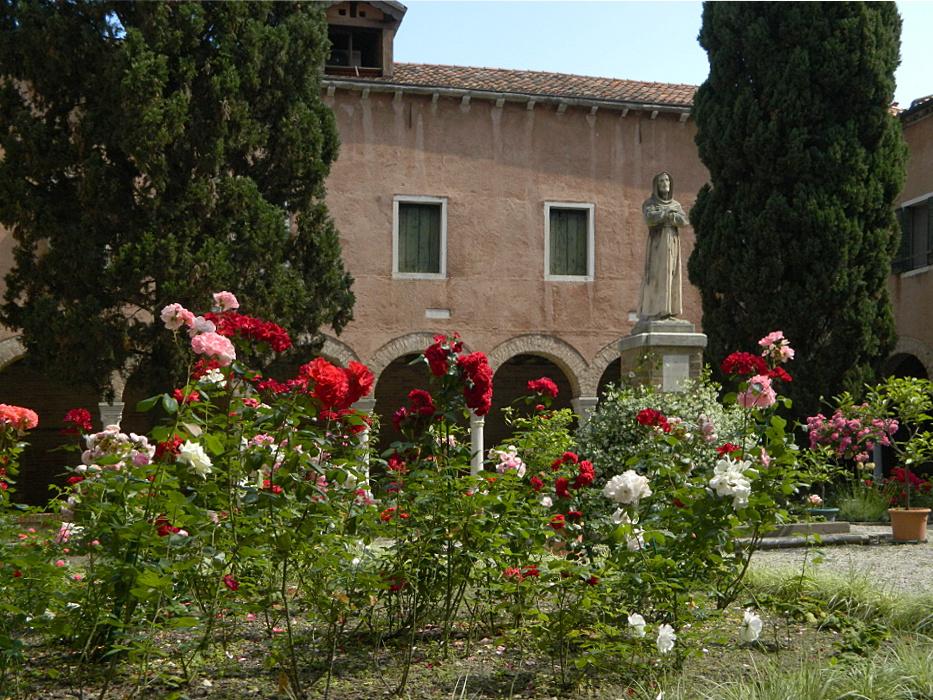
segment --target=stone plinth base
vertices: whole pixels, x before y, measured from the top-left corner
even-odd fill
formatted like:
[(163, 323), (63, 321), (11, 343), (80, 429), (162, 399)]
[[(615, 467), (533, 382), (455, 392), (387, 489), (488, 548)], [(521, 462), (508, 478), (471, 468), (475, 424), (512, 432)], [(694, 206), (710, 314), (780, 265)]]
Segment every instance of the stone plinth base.
[(637, 384), (651, 384), (663, 391), (680, 391), (684, 384), (699, 377), (703, 367), (702, 354), (707, 342), (705, 334), (695, 332), (695, 327), (687, 321), (674, 319), (666, 320), (642, 319), (635, 326), (630, 336), (619, 341), (622, 379)]

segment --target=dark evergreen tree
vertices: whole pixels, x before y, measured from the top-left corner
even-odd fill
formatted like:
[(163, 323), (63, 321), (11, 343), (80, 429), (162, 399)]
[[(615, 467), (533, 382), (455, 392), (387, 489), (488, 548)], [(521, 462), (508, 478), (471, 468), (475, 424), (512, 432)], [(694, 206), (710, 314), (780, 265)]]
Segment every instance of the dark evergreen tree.
[(706, 2), (699, 40), (709, 55), (710, 75), (697, 92), (694, 106), (699, 154), (710, 173), (710, 183), (700, 191), (690, 216), (697, 242), (688, 262), (689, 280), (700, 289), (709, 362), (715, 366), (730, 352), (754, 350), (756, 341), (772, 330), (783, 330), (798, 354), (790, 368), (796, 381), (782, 388), (795, 400), (798, 416), (818, 409), (820, 395), (827, 398), (871, 380), (880, 360), (893, 348), (896, 335), (886, 284), (899, 235), (892, 205), (903, 183), (907, 151), (897, 119), (890, 112), (899, 53), (901, 21), (893, 2)]
[(178, 302), (194, 310), (206, 309), (212, 292), (226, 289), (237, 294), (246, 313), (276, 322), (313, 343), (319, 327), (329, 325), (339, 332), (352, 317), (351, 277), (344, 271), (337, 232), (325, 206), (324, 182), (339, 145), (333, 113), (322, 103), (320, 78), (328, 41), (323, 2), (132, 2), (5, 0), (0, 11), (0, 222), (15, 232), (16, 245), (0, 321), (20, 330), (31, 360), (56, 375), (107, 388), (110, 373), (130, 365), (163, 368), (174, 365), (171, 338), (157, 318), (166, 303)]

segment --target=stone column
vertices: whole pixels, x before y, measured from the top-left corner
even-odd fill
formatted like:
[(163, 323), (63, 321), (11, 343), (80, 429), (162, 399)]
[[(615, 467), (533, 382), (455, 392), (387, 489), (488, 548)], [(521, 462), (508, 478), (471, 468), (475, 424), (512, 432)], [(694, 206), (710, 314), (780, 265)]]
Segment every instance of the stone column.
[(675, 319), (642, 319), (634, 327), (631, 335), (619, 341), (621, 360), (621, 376), (631, 378), (635, 384), (651, 384), (663, 391), (680, 391), (684, 384), (699, 377), (702, 369), (702, 354), (708, 340), (704, 334), (695, 332), (695, 327), (687, 321)]
[(105, 428), (110, 425), (120, 425), (122, 418), (123, 411), (125, 406), (124, 402), (118, 402), (116, 401), (112, 403), (99, 402), (99, 411), (103, 427)]
[(571, 404), (574, 412), (579, 418), (578, 425), (581, 427), (586, 424), (596, 407), (599, 401), (598, 397), (585, 397), (581, 396), (576, 398), (571, 399)]
[(484, 427), (485, 417), (475, 415), (471, 409), (470, 414), (471, 444), (471, 476), (477, 476), (483, 465), (485, 451), (484, 446)]
[[(371, 435), (371, 429), (367, 425), (359, 434), (359, 438), (361, 447), (364, 451), (362, 470), (364, 474), (363, 483), (359, 486), (366, 491), (367, 497), (371, 497), (371, 493), (369, 479), (369, 465), (370, 461), (369, 446)], [(354, 410), (371, 415), (374, 410), (376, 401), (374, 397), (370, 396), (361, 398), (354, 403), (352, 407)]]

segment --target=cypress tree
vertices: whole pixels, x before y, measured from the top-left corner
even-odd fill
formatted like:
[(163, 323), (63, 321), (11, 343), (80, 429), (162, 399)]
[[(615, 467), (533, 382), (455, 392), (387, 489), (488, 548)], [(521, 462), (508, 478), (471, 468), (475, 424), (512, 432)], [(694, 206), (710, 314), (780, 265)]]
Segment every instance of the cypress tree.
[(772, 330), (783, 330), (797, 352), (790, 368), (795, 379), (784, 392), (795, 399), (797, 415), (813, 414), (820, 401), (848, 389), (857, 391), (873, 377), (880, 361), (891, 351), (897, 337), (886, 283), (899, 235), (892, 205), (903, 184), (906, 152), (899, 124), (890, 111), (899, 56), (900, 18), (892, 2), (705, 2), (699, 41), (709, 56), (710, 76), (698, 89), (694, 105), (699, 156), (710, 172), (710, 181), (699, 193), (691, 215), (697, 242), (688, 262), (689, 280), (700, 289), (709, 362), (715, 366), (731, 351), (754, 349), (756, 341)]
[(0, 321), (20, 330), (31, 361), (50, 372), (107, 390), (111, 373), (131, 365), (154, 371), (177, 365), (178, 355), (157, 315), (171, 301), (205, 311), (212, 292), (226, 289), (237, 294), (246, 313), (276, 322), (313, 343), (319, 328), (327, 324), (339, 332), (352, 317), (351, 279), (343, 267), (338, 236), (324, 201), (324, 182), (339, 146), (334, 116), (321, 100), (321, 72), (328, 45), (324, 4), (295, 2), (129, 2), (8, 0), (0, 11), (0, 222), (14, 232), (16, 243)]

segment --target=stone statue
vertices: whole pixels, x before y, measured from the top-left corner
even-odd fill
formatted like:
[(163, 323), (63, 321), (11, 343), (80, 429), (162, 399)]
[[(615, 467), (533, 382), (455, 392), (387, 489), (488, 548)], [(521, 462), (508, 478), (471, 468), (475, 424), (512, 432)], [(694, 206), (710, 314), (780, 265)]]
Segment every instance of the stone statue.
[(643, 214), (649, 229), (638, 314), (640, 319), (665, 319), (678, 317), (682, 310), (681, 250), (678, 227), (688, 225), (689, 221), (680, 204), (673, 199), (673, 184), (669, 173), (661, 172), (653, 178), (653, 194), (643, 203)]

